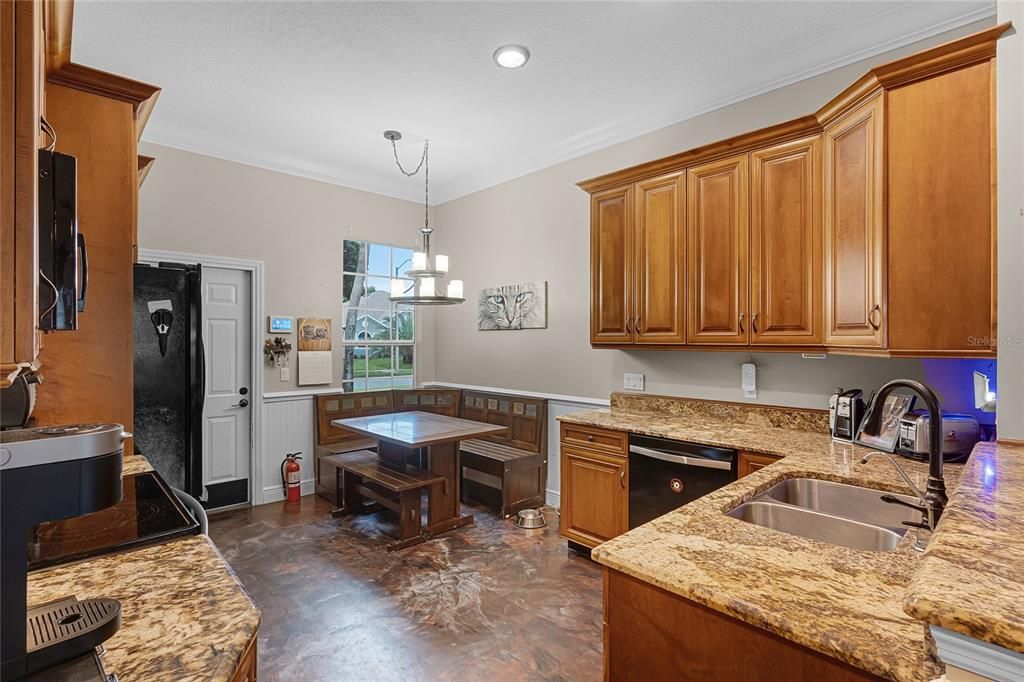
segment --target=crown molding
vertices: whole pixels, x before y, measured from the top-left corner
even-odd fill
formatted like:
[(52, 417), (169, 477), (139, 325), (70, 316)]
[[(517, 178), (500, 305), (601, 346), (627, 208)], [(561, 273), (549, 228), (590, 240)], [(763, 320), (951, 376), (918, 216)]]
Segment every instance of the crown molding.
[[(859, 50), (780, 79), (768, 82), (704, 106), (628, 122), (609, 129), (602, 129), (555, 148), (543, 155), (504, 161), (495, 169), (480, 169), (432, 187), (434, 200), (431, 205), (436, 206), (516, 179), (743, 101), (973, 23), (995, 17), (995, 5), (977, 9), (906, 35)], [(313, 164), (304, 164), (278, 154), (253, 152), (226, 151), (208, 134), (179, 126), (176, 134), (170, 134), (165, 130), (154, 130), (143, 137), (143, 141), (246, 165), (398, 199), (416, 202), (422, 201), (419, 192), (403, 191), (390, 184), (369, 182)]]

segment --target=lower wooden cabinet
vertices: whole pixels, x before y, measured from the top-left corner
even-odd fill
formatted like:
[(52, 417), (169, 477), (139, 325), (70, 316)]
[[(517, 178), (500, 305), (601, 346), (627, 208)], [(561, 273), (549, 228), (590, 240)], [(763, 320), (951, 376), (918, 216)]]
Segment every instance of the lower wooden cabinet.
[(765, 454), (740, 451), (738, 456), (737, 477), (741, 478), (765, 467), (781, 459), (781, 457)]
[(241, 657), (238, 665), (234, 673), (231, 678), (231, 682), (256, 682), (257, 676), (257, 647), (258, 631), (252, 637)]
[[(617, 682), (657, 680), (736, 682), (774, 682), (778, 680), (827, 680), (831, 682), (880, 681), (879, 677), (865, 671), (625, 574), (604, 568), (604, 633), (605, 679)], [(752, 571), (750, 579), (756, 579), (756, 571)]]
[[(592, 548), (628, 530), (628, 466), (626, 433), (563, 424), (561, 454), (561, 535), (571, 541)], [(574, 445), (582, 430), (591, 432), (596, 443), (622, 442), (622, 449), (614, 453), (609, 447), (599, 450)]]

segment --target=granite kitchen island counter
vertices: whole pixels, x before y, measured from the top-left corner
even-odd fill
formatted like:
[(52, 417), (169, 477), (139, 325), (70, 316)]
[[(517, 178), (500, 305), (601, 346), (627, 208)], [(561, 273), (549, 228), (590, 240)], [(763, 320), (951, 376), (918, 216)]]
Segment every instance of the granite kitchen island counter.
[(108, 673), (115, 673), (121, 682), (179, 682), (185, 680), (219, 681), (231, 679), (260, 623), (260, 614), (219, 552), (207, 536), (198, 535), (124, 553), (105, 556), (75, 564), (69, 564), (30, 573), (28, 583), (28, 604), (32, 606), (73, 594), (80, 599), (98, 597), (118, 598), (122, 607), (122, 623), (118, 632), (105, 643), (104, 665)]
[[(593, 549), (592, 558), (606, 566), (889, 680), (918, 681), (936, 679), (943, 669), (924, 624), (903, 611), (903, 598), (922, 557), (913, 550), (915, 531), (909, 532), (895, 552), (860, 551), (785, 534), (726, 516), (726, 512), (783, 479), (805, 477), (831, 480), (896, 492), (909, 492), (892, 466), (879, 458), (860, 465), (867, 448), (832, 441), (829, 434), (776, 426), (781, 421), (763, 416), (736, 421), (735, 417), (695, 412), (638, 411), (618, 408), (613, 395), (613, 408), (560, 416), (561, 421), (783, 456), (779, 461)], [(953, 491), (962, 466), (948, 465), (946, 486)], [(902, 463), (911, 475), (926, 473), (926, 465), (908, 460)], [(793, 426), (815, 417), (797, 414)]]

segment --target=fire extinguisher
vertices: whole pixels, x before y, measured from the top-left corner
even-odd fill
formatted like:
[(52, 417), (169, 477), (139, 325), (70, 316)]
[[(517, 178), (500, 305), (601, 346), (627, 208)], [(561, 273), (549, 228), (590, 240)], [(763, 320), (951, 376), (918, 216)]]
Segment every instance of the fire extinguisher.
[(302, 459), (300, 452), (286, 454), (281, 466), (282, 485), (289, 503), (299, 502), (301, 494), (300, 485), (300, 466), (297, 460)]

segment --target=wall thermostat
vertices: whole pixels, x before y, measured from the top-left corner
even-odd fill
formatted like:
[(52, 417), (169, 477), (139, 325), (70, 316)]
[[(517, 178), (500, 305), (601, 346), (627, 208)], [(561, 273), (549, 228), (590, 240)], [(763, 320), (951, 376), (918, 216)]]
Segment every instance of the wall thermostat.
[(275, 334), (290, 334), (294, 332), (294, 317), (276, 316), (272, 315), (268, 317), (268, 333)]

